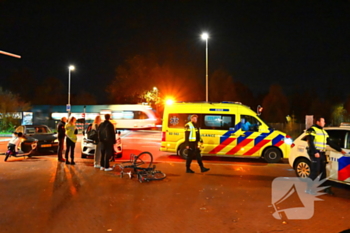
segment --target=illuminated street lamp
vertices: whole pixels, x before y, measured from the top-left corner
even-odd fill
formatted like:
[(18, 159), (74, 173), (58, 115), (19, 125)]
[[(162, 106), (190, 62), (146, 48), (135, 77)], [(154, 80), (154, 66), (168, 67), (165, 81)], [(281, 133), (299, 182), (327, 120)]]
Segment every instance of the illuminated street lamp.
[(208, 102), (208, 44), (209, 34), (205, 32), (206, 33), (202, 33), (201, 38), (206, 41), (206, 102)]
[(69, 68), (68, 87), (68, 102), (67, 107), (68, 115), (70, 116), (71, 109), (70, 100), (70, 92), (71, 76), (71, 71), (74, 71), (75, 69), (76, 68), (72, 65), (70, 65)]

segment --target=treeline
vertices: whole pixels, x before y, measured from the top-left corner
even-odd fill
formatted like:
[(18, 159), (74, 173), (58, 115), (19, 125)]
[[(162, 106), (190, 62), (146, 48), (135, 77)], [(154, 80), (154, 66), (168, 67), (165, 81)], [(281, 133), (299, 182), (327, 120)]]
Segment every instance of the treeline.
[[(160, 111), (164, 107), (163, 103), (168, 97), (180, 101), (205, 101), (205, 81), (203, 76), (199, 77), (195, 69), (191, 69), (191, 67), (179, 66), (161, 61), (152, 55), (146, 56), (137, 55), (128, 59), (122, 64), (117, 67), (115, 77), (110, 80), (105, 81), (105, 90), (92, 93), (84, 89), (84, 85), (80, 86), (80, 90), (72, 92), (71, 99), (71, 105), (116, 104), (129, 104), (147, 102)], [(289, 115), (293, 121), (303, 123), (306, 115), (323, 115), (331, 125), (337, 125), (341, 122), (350, 120), (350, 97), (334, 91), (329, 86), (326, 95), (322, 96), (315, 90), (305, 90), (296, 88), (292, 93), (285, 93), (282, 86), (272, 83), (267, 93), (255, 93), (243, 82), (238, 81), (224, 69), (219, 69), (209, 73), (209, 100), (213, 102), (230, 101), (237, 101), (249, 106), (255, 111), (256, 105), (262, 105), (264, 109), (262, 117), (266, 122), (275, 123), (284, 123)], [(20, 70), (12, 74), (3, 85), (1, 101), (5, 101), (4, 95), (11, 94), (16, 96), (20, 103), (35, 105), (65, 105), (67, 101), (67, 86), (62, 80), (55, 77), (49, 77), (38, 83), (29, 70)], [(101, 104), (96, 96), (103, 93), (107, 96)], [(7, 110), (0, 109), (1, 113)]]

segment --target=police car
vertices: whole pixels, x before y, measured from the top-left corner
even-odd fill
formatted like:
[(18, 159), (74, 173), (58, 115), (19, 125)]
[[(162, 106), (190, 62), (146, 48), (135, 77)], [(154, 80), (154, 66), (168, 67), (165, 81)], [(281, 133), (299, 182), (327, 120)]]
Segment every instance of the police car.
[[(328, 146), (327, 146), (326, 150), (326, 154), (328, 158), (327, 171), (327, 175), (328, 179), (333, 181), (350, 184), (350, 125), (346, 124), (343, 124), (339, 127), (328, 127), (324, 128), (329, 135), (330, 139), (333, 143), (337, 144), (347, 153), (344, 155)], [(298, 177), (306, 178), (310, 176), (311, 169), (310, 164), (311, 164), (309, 154), (308, 156), (307, 150), (308, 146), (306, 133), (304, 132), (294, 141), (289, 157), (289, 163), (294, 169)]]
[(253, 111), (249, 107), (237, 102), (203, 103), (194, 103), (183, 102), (179, 103), (171, 103), (165, 107), (163, 118), (162, 133), (162, 138), (160, 150), (168, 152), (175, 152), (183, 158), (187, 158), (187, 150), (184, 143), (184, 125), (189, 121), (192, 114), (198, 115), (198, 124), (201, 130), (201, 137), (203, 141), (201, 148), (201, 154), (204, 156), (221, 156), (232, 157), (236, 156), (243, 157), (263, 157), (266, 161), (271, 163), (278, 162), (283, 158), (287, 158), (290, 152), (292, 140), (289, 136), (282, 132), (271, 128)]

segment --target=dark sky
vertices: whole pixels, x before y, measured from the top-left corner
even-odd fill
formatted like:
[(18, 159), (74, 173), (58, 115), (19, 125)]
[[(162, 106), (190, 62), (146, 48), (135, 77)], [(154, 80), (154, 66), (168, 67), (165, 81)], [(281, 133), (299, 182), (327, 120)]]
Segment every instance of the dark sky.
[(163, 62), (176, 63), (177, 67), (191, 68), (205, 81), (205, 42), (200, 39), (201, 32), (206, 31), (210, 34), (209, 45), (209, 73), (219, 68), (225, 69), (233, 76), (235, 81), (241, 81), (252, 89), (255, 94), (267, 91), (270, 84), (281, 84), (286, 93), (308, 88), (319, 87), (320, 92), (325, 91), (328, 85), (333, 85), (337, 93), (348, 94), (350, 86), (350, 1), (266, 1), (172, 1), (168, 0), (156, 1), (149, 0), (140, 1), (27, 1), (0, 0), (0, 50), (22, 55), (21, 59), (0, 55), (0, 77), (3, 84), (14, 70), (27, 69), (31, 71), (38, 82), (50, 76), (59, 78), (66, 84), (68, 80), (68, 65), (73, 64), (77, 67), (72, 76), (72, 94), (82, 90), (93, 92), (101, 99), (105, 98), (105, 88), (114, 76), (116, 67), (122, 64), (125, 59), (138, 54), (145, 55), (153, 53)]

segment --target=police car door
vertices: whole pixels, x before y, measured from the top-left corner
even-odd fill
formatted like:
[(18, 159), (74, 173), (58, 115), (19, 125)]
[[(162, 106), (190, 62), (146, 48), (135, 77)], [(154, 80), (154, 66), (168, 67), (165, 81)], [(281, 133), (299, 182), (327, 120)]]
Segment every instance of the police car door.
[(224, 113), (215, 113), (201, 114), (201, 136), (203, 140), (202, 151), (203, 154), (214, 155), (228, 155), (228, 151), (229, 151), (236, 145), (235, 134), (234, 136), (235, 130), (235, 114), (222, 114)]
[(329, 154), (329, 163), (327, 166), (327, 177), (332, 180), (350, 183), (350, 130), (327, 130), (330, 137), (330, 140), (339, 145), (346, 153), (345, 155), (341, 154), (341, 153), (330, 148), (328, 148)]

